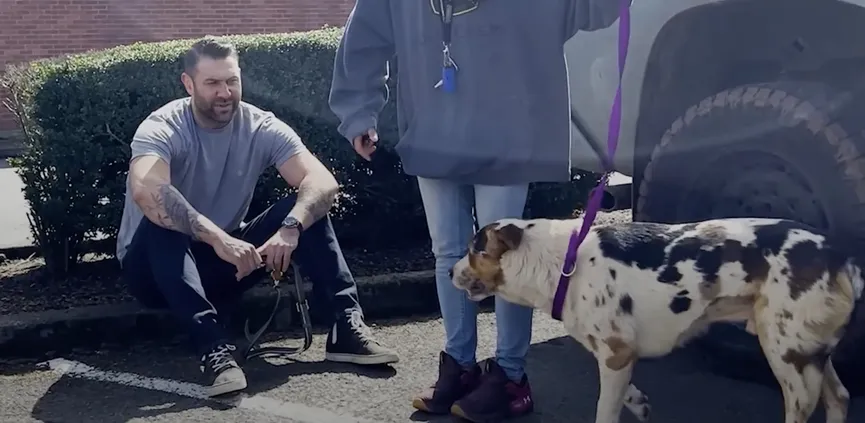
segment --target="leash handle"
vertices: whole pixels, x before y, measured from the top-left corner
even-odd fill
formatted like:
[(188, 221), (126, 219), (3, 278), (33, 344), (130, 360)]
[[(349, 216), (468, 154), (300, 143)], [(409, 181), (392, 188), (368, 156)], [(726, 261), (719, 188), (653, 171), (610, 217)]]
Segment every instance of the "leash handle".
[(613, 170), (613, 162), (619, 139), (621, 126), (622, 104), (622, 85), (626, 60), (628, 52), (630, 36), (630, 8), (631, 0), (620, 0), (619, 15), (618, 50), (618, 80), (617, 89), (611, 109), (608, 126), (607, 147), (607, 158), (604, 162), (604, 172), (596, 188), (591, 191), (580, 230), (572, 232), (552, 306), (552, 318), (561, 321), (564, 302), (571, 277), (576, 270), (577, 250), (586, 237), (595, 219), (600, 207), (604, 189)]

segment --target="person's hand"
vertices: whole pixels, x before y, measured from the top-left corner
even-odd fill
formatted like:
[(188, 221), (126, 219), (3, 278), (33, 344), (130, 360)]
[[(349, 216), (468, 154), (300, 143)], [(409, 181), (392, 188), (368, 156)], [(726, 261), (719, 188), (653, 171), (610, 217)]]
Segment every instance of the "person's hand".
[(376, 151), (376, 144), (378, 141), (378, 135), (375, 129), (369, 129), (366, 134), (354, 138), (353, 143), (354, 150), (367, 161), (371, 161), (372, 154)]
[(265, 262), (269, 270), (278, 270), (285, 274), (289, 266), (292, 254), (297, 247), (299, 238), (299, 231), (294, 228), (282, 228), (262, 245), (256, 251), (265, 258)]
[(236, 267), (236, 279), (240, 280), (263, 266), (263, 261), (261, 255), (256, 249), (254, 245), (239, 239), (226, 235), (214, 247), (215, 252), (220, 258)]

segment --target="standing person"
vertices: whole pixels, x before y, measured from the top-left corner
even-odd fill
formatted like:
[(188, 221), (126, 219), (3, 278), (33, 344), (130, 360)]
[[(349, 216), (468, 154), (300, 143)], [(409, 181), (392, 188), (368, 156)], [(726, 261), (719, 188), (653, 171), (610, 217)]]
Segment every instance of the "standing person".
[[(117, 255), (131, 292), (145, 306), (169, 309), (191, 336), (201, 361), (209, 395), (213, 396), (246, 389), (247, 381), (234, 356), (236, 348), (225, 332), (226, 315), (234, 311), (243, 292), (265, 278), (265, 268), (286, 270), (292, 260), (298, 263), (328, 304), (333, 325), (326, 342), (326, 360), (363, 364), (395, 363), (398, 359), (394, 352), (375, 342), (363, 320), (356, 284), (343, 257), (328, 215), (338, 189), (337, 181), (325, 166), (307, 149), (293, 129), (270, 113), (241, 100), (241, 72), (235, 47), (207, 37), (193, 44), (184, 57), (184, 72), (181, 77), (189, 96), (169, 102), (149, 115), (139, 126), (131, 143), (131, 157), (124, 210), (117, 243)], [(297, 188), (297, 195), (283, 198), (245, 225), (242, 220), (247, 213), (259, 176), (272, 165), (290, 186)]]
[(433, 387), (413, 400), (414, 408), (433, 413), (452, 413), (473, 421), (497, 420), (526, 414), (534, 410), (531, 389), (524, 368), (531, 337), (532, 310), (497, 298), (495, 308), (498, 332), (496, 356), (479, 366), (476, 362), (476, 305), (452, 285), (448, 271), (465, 252), (474, 227), (473, 209), (480, 227), (501, 218), (522, 216), (530, 183), (543, 181), (564, 182), (570, 180), (570, 143), (569, 92), (563, 44), (579, 30), (593, 30), (608, 27), (617, 20), (619, 0), (421, 0), (358, 0), (350, 14), (335, 59), (329, 104), (341, 122), (338, 130), (367, 161), (376, 149), (378, 116), (389, 97), (386, 81), (388, 60), (396, 57), (399, 67), (397, 98), (399, 139), (396, 147), (406, 173), (417, 177), (434, 252), (437, 289), (447, 339), (439, 361), (438, 378)]

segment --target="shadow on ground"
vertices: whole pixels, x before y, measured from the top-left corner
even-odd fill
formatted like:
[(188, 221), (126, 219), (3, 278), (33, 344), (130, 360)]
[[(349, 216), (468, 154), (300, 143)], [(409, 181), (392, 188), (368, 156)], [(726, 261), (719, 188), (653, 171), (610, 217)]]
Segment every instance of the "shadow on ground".
[[(400, 349), (404, 361), (394, 367), (367, 368), (308, 360), (303, 356), (297, 361), (275, 364), (259, 360), (248, 364), (249, 394), (261, 394), (281, 401), (306, 403), (312, 397), (324, 397), (338, 408), (356, 410), (352, 414), (383, 422), (425, 421), (430, 422), (454, 421), (449, 417), (437, 417), (413, 412), (404, 394), (418, 392), (430, 383), (427, 376), (432, 370), (419, 371), (411, 366), (419, 361), (432, 364), (434, 351), (424, 347), (417, 357)], [(652, 421), (667, 423), (766, 423), (783, 421), (781, 396), (777, 389), (720, 377), (704, 372), (705, 364), (694, 348), (680, 351), (664, 359), (640, 362), (633, 380), (649, 397), (653, 407)], [(124, 423), (134, 419), (148, 421), (223, 422), (236, 421), (239, 412), (209, 401), (203, 401), (160, 392), (84, 380), (63, 376), (49, 388), (33, 407), (31, 416), (41, 421), (60, 422), (98, 421), (105, 423)], [(569, 338), (560, 337), (534, 344), (530, 350), (528, 367), (536, 401), (536, 414), (516, 421), (524, 423), (592, 422), (598, 390), (596, 362), (586, 351)], [(198, 383), (198, 375), (194, 360), (180, 350), (165, 350), (147, 358), (118, 359), (84, 358), (79, 360), (98, 368)], [(345, 390), (353, 394), (334, 394), (333, 383), (345, 384), (345, 373), (357, 374), (357, 389)], [(865, 421), (865, 400), (855, 399), (848, 421)], [(274, 421), (263, 415), (241, 413), (240, 418), (257, 422)], [(386, 379), (390, 390), (377, 392), (369, 386), (380, 386), (380, 379)], [(811, 422), (824, 422), (823, 412), (819, 410)], [(622, 423), (635, 423), (635, 419), (626, 413)]]

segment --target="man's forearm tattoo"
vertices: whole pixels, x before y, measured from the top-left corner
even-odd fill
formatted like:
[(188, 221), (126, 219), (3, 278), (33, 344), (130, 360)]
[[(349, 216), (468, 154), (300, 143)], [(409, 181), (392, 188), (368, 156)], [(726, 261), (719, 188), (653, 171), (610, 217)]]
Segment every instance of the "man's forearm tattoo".
[(162, 184), (152, 194), (152, 203), (150, 206), (150, 216), (156, 219), (156, 223), (163, 227), (189, 235), (196, 239), (201, 239), (201, 236), (207, 231), (200, 219), (201, 215), (192, 206), (176, 188), (169, 184)]

